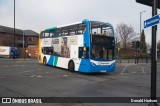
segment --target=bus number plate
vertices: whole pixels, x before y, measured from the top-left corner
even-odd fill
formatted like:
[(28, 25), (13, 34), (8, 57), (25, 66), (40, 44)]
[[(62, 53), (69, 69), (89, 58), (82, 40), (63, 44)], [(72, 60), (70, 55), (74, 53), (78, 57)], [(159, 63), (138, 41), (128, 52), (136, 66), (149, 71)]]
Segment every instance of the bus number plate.
[(106, 72), (106, 70), (100, 70), (100, 72)]

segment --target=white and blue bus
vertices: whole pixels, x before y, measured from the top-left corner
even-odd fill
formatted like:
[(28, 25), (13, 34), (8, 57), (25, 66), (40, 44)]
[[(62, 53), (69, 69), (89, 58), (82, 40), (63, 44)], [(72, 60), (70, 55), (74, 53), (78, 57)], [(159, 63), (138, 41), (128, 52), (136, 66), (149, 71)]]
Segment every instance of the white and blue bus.
[(49, 65), (67, 69), (71, 71), (77, 71), (87, 73), (111, 72), (114, 72), (115, 68), (115, 43), (114, 30), (111, 24), (103, 22), (95, 21), (84, 20), (81, 22), (79, 22), (67, 25), (49, 28), (42, 31), (41, 31), (39, 39), (38, 56), (39, 62), (45, 65)]

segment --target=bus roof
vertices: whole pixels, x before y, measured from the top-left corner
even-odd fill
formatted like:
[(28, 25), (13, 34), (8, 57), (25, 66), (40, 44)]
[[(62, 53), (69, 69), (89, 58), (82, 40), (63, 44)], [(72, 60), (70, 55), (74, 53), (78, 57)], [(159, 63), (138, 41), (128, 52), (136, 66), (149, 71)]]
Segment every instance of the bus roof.
[(101, 26), (102, 27), (111, 27), (113, 26), (109, 23), (97, 21), (90, 21), (92, 26), (92, 28), (96, 28)]
[[(93, 28), (94, 27), (95, 28), (101, 26), (108, 27), (112, 27), (112, 25), (108, 23), (104, 22), (96, 21), (91, 21), (84, 19), (87, 21), (91, 22)], [(77, 25), (82, 23), (83, 21), (79, 22), (77, 22), (68, 24), (55, 27), (48, 28), (43, 31), (48, 31), (55, 30), (55, 29), (64, 27)]]
[(75, 25), (81, 24), (83, 22), (74, 22), (76, 23), (72, 23), (64, 25), (58, 26), (57, 28), (65, 27)]
[(48, 31), (57, 29), (57, 27), (53, 27), (45, 29), (45, 31)]
[(81, 24), (83, 22), (76, 22), (74, 23), (68, 24), (55, 27), (48, 28), (43, 31), (47, 31), (56, 30), (54, 29), (65, 27), (75, 25)]

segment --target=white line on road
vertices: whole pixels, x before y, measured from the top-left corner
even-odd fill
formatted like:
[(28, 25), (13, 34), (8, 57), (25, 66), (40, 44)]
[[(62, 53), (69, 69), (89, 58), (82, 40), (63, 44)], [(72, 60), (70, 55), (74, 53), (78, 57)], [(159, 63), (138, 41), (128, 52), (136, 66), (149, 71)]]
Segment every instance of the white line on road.
[(18, 73), (23, 73), (32, 72), (36, 70), (32, 70), (30, 71), (23, 71)]
[(126, 66), (120, 74), (122, 74), (127, 70), (125, 69), (129, 66), (127, 64)]
[(40, 78), (44, 76), (36, 75), (31, 75), (33, 76), (28, 76), (32, 78), (35, 77)]
[(135, 72), (130, 72), (133, 73), (137, 73)]
[(64, 75), (62, 76), (67, 77), (69, 75)]
[(142, 73), (145, 73), (144, 68), (143, 66), (142, 69)]
[(33, 76), (28, 76), (31, 77), (36, 77), (36, 75), (31, 75)]
[(44, 77), (39, 75), (35, 77), (41, 78), (39, 77)]
[(13, 65), (16, 66), (27, 66), (25, 65)]
[(26, 73), (30, 71), (24, 71), (22, 72), (18, 72), (21, 73)]

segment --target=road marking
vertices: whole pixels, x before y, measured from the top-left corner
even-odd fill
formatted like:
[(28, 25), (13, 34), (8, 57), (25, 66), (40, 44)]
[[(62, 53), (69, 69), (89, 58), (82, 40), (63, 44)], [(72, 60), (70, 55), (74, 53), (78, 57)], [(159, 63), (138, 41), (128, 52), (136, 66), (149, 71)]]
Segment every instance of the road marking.
[(16, 66), (27, 66), (25, 65), (13, 65)]
[(36, 76), (37, 75), (33, 75), (28, 77), (32, 77), (32, 78)]
[(19, 63), (23, 61), (18, 61), (15, 63)]
[(41, 78), (39, 77), (44, 77), (39, 75), (35, 77)]
[(35, 77), (40, 78), (44, 76), (38, 75), (31, 75), (33, 76), (28, 76), (32, 78)]
[(46, 74), (53, 74), (50, 72), (46, 72)]
[(30, 71), (24, 71), (22, 72), (18, 72), (21, 73), (26, 73)]
[(135, 72), (130, 72), (133, 73), (137, 73)]
[(126, 70), (126, 69), (128, 66), (126, 64), (126, 66), (120, 74), (123, 74)]
[(142, 73), (145, 73), (144, 68), (143, 66), (142, 69)]
[(20, 72), (18, 73), (23, 73), (32, 72), (36, 70), (30, 70), (32, 71), (27, 71)]

